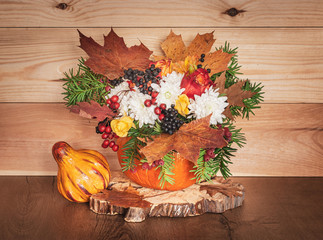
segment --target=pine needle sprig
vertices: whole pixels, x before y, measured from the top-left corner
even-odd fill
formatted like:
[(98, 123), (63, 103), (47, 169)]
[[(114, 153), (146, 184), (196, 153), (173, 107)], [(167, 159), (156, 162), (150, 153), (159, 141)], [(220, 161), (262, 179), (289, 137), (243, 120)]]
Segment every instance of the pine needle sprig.
[(211, 160), (207, 162), (204, 161), (204, 156), (206, 152), (206, 150), (201, 148), (199, 157), (197, 161), (197, 165), (194, 166), (192, 171), (191, 169), (190, 172), (193, 172), (195, 176), (195, 177), (191, 179), (196, 179), (197, 184), (198, 183), (200, 183), (203, 181), (211, 181), (212, 177), (214, 176), (214, 172), (213, 170), (214, 166), (213, 165), (213, 161)]
[(245, 135), (242, 131), (241, 133), (242, 128), (238, 129), (234, 126), (232, 121), (228, 119), (227, 119), (222, 123), (222, 127), (228, 127), (230, 132), (231, 132), (232, 136), (231, 135), (231, 140), (228, 145), (230, 146), (234, 143), (238, 145), (237, 146), (241, 148), (246, 144), (246, 140)]
[(94, 100), (102, 105), (106, 101), (105, 97), (107, 94), (105, 88), (108, 84), (105, 76), (93, 73), (84, 63), (84, 59), (82, 57), (79, 61), (78, 68), (76, 72), (72, 69), (69, 70), (69, 73), (64, 73), (65, 78), (61, 79), (66, 83), (63, 84), (63, 88), (65, 91), (62, 95), (65, 95), (64, 100), (67, 101), (66, 106), (76, 105), (78, 101), (79, 102), (89, 102), (90, 100)]
[[(215, 49), (217, 50), (221, 50), (226, 53), (231, 54), (235, 54), (231, 59), (230, 63), (228, 67), (228, 70), (226, 70), (226, 80), (225, 87), (227, 88), (234, 84), (237, 80), (238, 79), (236, 75), (238, 75), (243, 74), (239, 71), (241, 70), (241, 65), (238, 64), (238, 57), (237, 52), (238, 54), (238, 48), (231, 48), (229, 43), (226, 41), (224, 46), (222, 46), (218, 48)], [(220, 73), (214, 74), (211, 78), (212, 82), (213, 81), (223, 73), (221, 71)]]
[(155, 170), (159, 169), (160, 171), (158, 178), (160, 181), (160, 187), (163, 189), (166, 182), (170, 183), (172, 185), (175, 183), (174, 178), (171, 177), (171, 175), (175, 175), (176, 174), (172, 172), (174, 168), (175, 164), (175, 159), (173, 154), (176, 154), (172, 151), (168, 153), (162, 158), (164, 162), (164, 164), (163, 165), (159, 165)]
[(251, 83), (248, 79), (245, 84), (242, 88), (242, 89), (246, 91), (250, 91), (255, 93), (251, 98), (245, 99), (243, 100), (245, 107), (235, 106), (231, 106), (230, 110), (231, 110), (232, 115), (237, 116), (242, 116), (240, 117), (245, 118), (249, 119), (250, 115), (250, 114), (255, 115), (253, 111), (254, 109), (258, 109), (260, 108), (259, 104), (264, 101), (263, 100), (263, 96), (264, 92), (262, 90), (264, 86), (260, 83)]
[[(243, 100), (245, 107), (235, 106), (230, 107), (231, 112), (234, 117), (240, 117), (249, 119), (250, 114), (254, 115), (253, 109), (260, 108), (259, 104), (263, 101), (263, 96), (264, 92), (262, 90), (264, 86), (260, 83), (253, 83), (252, 85), (248, 79), (242, 89), (246, 91), (250, 91), (256, 94), (250, 98)], [(225, 45), (218, 48), (216, 50), (222, 49), (222, 51), (231, 54), (236, 54), (232, 58), (227, 70), (226, 71), (226, 75), (225, 88), (228, 88), (240, 80), (237, 75), (243, 74), (240, 72), (241, 67), (238, 63), (238, 57), (237, 53), (239, 48), (231, 48), (229, 43), (225, 41)], [(212, 82), (217, 78), (224, 72), (219, 73), (215, 74), (211, 77)]]
[(128, 137), (131, 137), (130, 138), (127, 143), (123, 146), (122, 151), (123, 149), (124, 153), (122, 156), (122, 170), (123, 172), (129, 170), (133, 169), (136, 167), (135, 160), (139, 161), (141, 157), (140, 152), (140, 148), (144, 146), (146, 146), (146, 142), (149, 140), (153, 140), (152, 136), (161, 134), (161, 128), (157, 122), (156, 123), (153, 128), (149, 124), (145, 124), (141, 127), (139, 127), (139, 123), (138, 121), (134, 121), (135, 126), (131, 128), (128, 132)]
[[(206, 149), (200, 149), (200, 154), (196, 166), (191, 170), (195, 175), (194, 179), (199, 183), (202, 181), (210, 181), (219, 171), (224, 178), (228, 178), (231, 174), (230, 169), (229, 171), (228, 165), (233, 163), (229, 159), (235, 155), (232, 154), (238, 150), (230, 146), (235, 143), (240, 149), (246, 142), (245, 134), (241, 132), (242, 128), (238, 129), (232, 124), (234, 123), (227, 118), (222, 124), (221, 128), (227, 127), (232, 134), (231, 139), (227, 146), (222, 148), (216, 148), (214, 152), (215, 153), (215, 157), (206, 162), (204, 160), (204, 156), (206, 153)], [(219, 128), (215, 125), (211, 125), (212, 128)]]
[(222, 176), (226, 179), (232, 175), (228, 167), (229, 164), (233, 164), (232, 163), (230, 160), (231, 157), (235, 155), (232, 154), (238, 150), (234, 148), (229, 147), (231, 146), (227, 146), (220, 149), (220, 148), (215, 149), (215, 153), (216, 155), (214, 159), (212, 159), (212, 161), (214, 164), (213, 172), (215, 176), (220, 170)]
[(123, 172), (134, 169), (137, 165), (135, 164), (135, 160), (140, 160), (139, 147), (140, 143), (138, 138), (133, 136), (134, 137), (131, 137), (123, 147), (122, 149), (123, 151), (123, 155), (121, 156), (122, 160), (121, 164), (122, 166), (121, 168)]

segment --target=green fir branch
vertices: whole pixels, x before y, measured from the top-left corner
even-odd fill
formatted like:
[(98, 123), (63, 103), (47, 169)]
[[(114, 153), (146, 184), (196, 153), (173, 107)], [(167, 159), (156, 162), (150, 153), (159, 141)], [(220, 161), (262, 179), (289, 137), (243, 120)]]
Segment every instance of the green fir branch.
[(191, 179), (196, 179), (196, 182), (199, 183), (203, 181), (211, 181), (211, 178), (214, 176), (213, 171), (212, 161), (205, 162), (204, 160), (204, 156), (206, 152), (206, 150), (205, 149), (201, 149), (200, 152), (199, 157), (197, 161), (197, 165), (194, 166), (192, 170), (189, 171), (192, 172), (193, 172), (195, 176), (195, 177)]
[[(226, 53), (231, 54), (236, 54), (232, 56), (232, 57), (228, 67), (228, 70), (226, 70), (226, 80), (225, 87), (227, 88), (234, 84), (237, 80), (239, 78), (235, 75), (241, 75), (242, 73), (240, 72), (241, 68), (241, 65), (238, 64), (238, 57), (237, 52), (238, 54), (238, 48), (231, 48), (229, 43), (226, 41), (224, 46), (222, 46), (218, 48), (215, 49), (217, 50), (221, 50)], [(220, 72), (213, 75), (212, 74), (211, 80), (213, 81), (223, 73), (224, 72)]]
[(227, 146), (220, 149), (220, 148), (215, 149), (215, 154), (216, 154), (215, 158), (211, 160), (214, 164), (214, 166), (213, 171), (215, 176), (219, 170), (221, 174), (225, 179), (231, 176), (232, 175), (228, 167), (229, 164), (233, 164), (232, 163), (230, 160), (231, 157), (235, 155), (232, 154), (238, 150), (234, 148), (229, 147), (231, 146)]
[(245, 91), (250, 91), (254, 93), (256, 93), (250, 98), (242, 100), (245, 106), (244, 107), (236, 106), (231, 106), (230, 109), (233, 116), (242, 116), (240, 117), (245, 118), (249, 119), (250, 115), (250, 114), (255, 115), (253, 111), (254, 109), (258, 109), (260, 108), (259, 104), (264, 101), (263, 100), (263, 96), (264, 92), (262, 90), (264, 86), (260, 83), (251, 83), (248, 79), (245, 84), (242, 88)]
[(78, 68), (76, 72), (72, 69), (69, 70), (69, 73), (64, 73), (65, 78), (61, 79), (66, 82), (63, 84), (63, 88), (65, 91), (62, 95), (65, 95), (64, 100), (67, 101), (66, 105), (68, 106), (75, 105), (79, 102), (89, 102), (91, 99), (101, 104), (104, 104), (106, 100), (105, 97), (107, 94), (105, 87), (108, 85), (106, 77), (102, 75), (93, 73), (84, 63), (84, 59), (82, 57), (79, 61)]
[[(241, 148), (246, 142), (245, 134), (240, 131), (243, 129), (237, 129), (229, 119), (225, 119), (227, 120), (221, 125), (221, 129), (227, 127), (232, 134), (231, 139), (226, 147), (220, 148), (216, 148), (214, 152), (216, 156), (208, 161), (204, 161), (204, 156), (206, 153), (206, 149), (201, 149), (197, 164), (191, 171), (195, 175), (194, 179), (199, 183), (203, 181), (210, 181), (219, 171), (224, 178), (228, 178), (231, 174), (228, 166), (232, 163), (230, 159), (237, 150), (237, 149), (233, 148), (231, 144), (237, 144), (237, 146)], [(217, 128), (220, 126), (211, 125), (212, 128)]]
[[(122, 156), (122, 172), (133, 169), (136, 167), (135, 160), (140, 160), (141, 156), (139, 151), (141, 147), (145, 146), (147, 141), (149, 140), (153, 140), (152, 136), (161, 134), (161, 131), (160, 126), (156, 125), (159, 123), (156, 123), (154, 127), (151, 126), (147, 124), (145, 124), (141, 127), (139, 127), (139, 125), (138, 121), (134, 121), (134, 123), (135, 127), (130, 128), (128, 132), (128, 137), (130, 137), (130, 140), (126, 143), (122, 149), (125, 152)], [(143, 139), (144, 141), (140, 140)]]
[(162, 165), (158, 165), (155, 170), (159, 169), (160, 171), (158, 178), (160, 181), (160, 187), (163, 189), (166, 182), (172, 185), (175, 183), (174, 180), (175, 179), (170, 176), (172, 175), (176, 175), (172, 172), (173, 170), (175, 165), (175, 161), (174, 154), (172, 151), (168, 153), (162, 158), (164, 162), (164, 164)]
[[(241, 133), (242, 128), (238, 129), (234, 126), (232, 121), (230, 119), (226, 119), (222, 124), (223, 129), (225, 127), (227, 127), (228, 128), (232, 135), (231, 137), (231, 141), (227, 144), (230, 146), (234, 143), (238, 145), (237, 146), (241, 148), (246, 144), (246, 140), (245, 135), (242, 131)], [(213, 127), (215, 126), (210, 126)]]
[(139, 141), (140, 141), (138, 138), (133, 136), (134, 137), (131, 137), (123, 147), (122, 149), (123, 151), (123, 155), (121, 156), (122, 160), (122, 168), (121, 168), (123, 172), (136, 168), (135, 160), (140, 160), (139, 145), (140, 145)]
[[(240, 116), (249, 120), (250, 114), (254, 115), (253, 109), (260, 108), (259, 104), (263, 101), (263, 96), (264, 92), (262, 90), (264, 86), (260, 83), (251, 83), (248, 79), (242, 89), (245, 91), (250, 91), (256, 94), (250, 98), (243, 100), (245, 107), (233, 106), (230, 107), (230, 110), (233, 116), (236, 117)], [(225, 41), (225, 45), (218, 48), (215, 50), (221, 50), (229, 54), (235, 54), (231, 59), (230, 64), (229, 62), (228, 70), (226, 70), (226, 77), (225, 88), (228, 88), (236, 83), (241, 80), (236, 76), (242, 74), (240, 71), (241, 67), (238, 63), (238, 57), (237, 53), (239, 48), (231, 48), (229, 43)], [(212, 82), (217, 78), (224, 72), (219, 73), (215, 74), (211, 77)]]

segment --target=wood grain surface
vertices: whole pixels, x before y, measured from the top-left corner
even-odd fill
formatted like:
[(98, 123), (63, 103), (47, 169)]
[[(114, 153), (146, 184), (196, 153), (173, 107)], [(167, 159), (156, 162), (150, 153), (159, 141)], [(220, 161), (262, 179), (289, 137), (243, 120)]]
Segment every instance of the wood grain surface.
[[(277, 0), (242, 0), (231, 0), (227, 1), (215, 0), (205, 0), (202, 2), (198, 0), (160, 1), (155, 0), (107, 1), (102, 0), (92, 1), (81, 0), (77, 1), (68, 0), (64, 1), (48, 0), (38, 0), (30, 1), (26, 0), (14, 1), (0, 1), (0, 27), (105, 27), (109, 26), (124, 27), (136, 27), (140, 26), (149, 27), (183, 27), (236, 26), (248, 27), (269, 26), (281, 27), (282, 26), (322, 26), (323, 18), (323, 6), (321, 0), (287, 0), (283, 1)], [(237, 11), (227, 11), (233, 8)]]
[(55, 177), (9, 177), (1, 176), (0, 181), (0, 189), (1, 193), (0, 200), (0, 239), (10, 240), (15, 239), (75, 239), (79, 240), (88, 239), (128, 239), (139, 240), (146, 239), (167, 240), (180, 239), (191, 240), (200, 239), (207, 240), (222, 239), (275, 240), (279, 239), (290, 240), (320, 240), (323, 233), (323, 192), (322, 188), (323, 178), (234, 178), (233, 181), (243, 184), (246, 190), (246, 197), (242, 206), (222, 214), (206, 214), (201, 216), (186, 218), (150, 218), (141, 223), (126, 223), (121, 216), (97, 215), (90, 210), (87, 203), (80, 204), (69, 202), (58, 194)]
[[(186, 44), (189, 44), (197, 33), (204, 33), (213, 31), (216, 39), (213, 49), (222, 45), (228, 40), (235, 47), (239, 47), (239, 62), (242, 66), (243, 77), (255, 82), (262, 82), (265, 86), (265, 103), (323, 103), (323, 29), (304, 29), (300, 28), (286, 29), (270, 29), (266, 28), (246, 29), (234, 28), (230, 29), (218, 28), (220, 29), (209, 28), (185, 29), (181, 28), (173, 30), (179, 34), (181, 33)], [(76, 29), (57, 28), (53, 29), (48, 28), (42, 29), (16, 29), (6, 28), (0, 30), (0, 81), (0, 102), (62, 102), (62, 82), (58, 80), (64, 77), (63, 73), (76, 66), (79, 56), (88, 57), (79, 47), (79, 37)], [(119, 28), (114, 30), (124, 38), (129, 47), (142, 42), (157, 55), (161, 54), (160, 43), (165, 39), (169, 32), (169, 28), (158, 29), (154, 28)], [(109, 29), (92, 29), (81, 29), (84, 34), (91, 36), (100, 43), (103, 44), (103, 35), (108, 33)]]
[(322, 116), (323, 97), (323, 5), (321, 0), (242, 0), (205, 0), (153, 1), (141, 0), (109, 1), (101, 0), (92, 1), (56, 0), (13, 0), (0, 2), (0, 175), (55, 175), (57, 168), (51, 154), (51, 147), (56, 141), (63, 140), (68, 141), (74, 148), (91, 148), (103, 152), (109, 160), (112, 169), (119, 169), (115, 154), (100, 147), (102, 139), (94, 133), (95, 121), (90, 121), (69, 113), (62, 103), (62, 81), (63, 73), (77, 65), (77, 59), (86, 55), (79, 47), (78, 27), (84, 34), (92, 37), (101, 44), (110, 27), (123, 37), (128, 46), (142, 42), (157, 54), (161, 53), (160, 42), (165, 39), (171, 29), (176, 33), (182, 34), (185, 44), (189, 43), (197, 33), (204, 33), (214, 31), (216, 48), (228, 41), (234, 47), (239, 47), (239, 62), (242, 66), (243, 77), (264, 84), (265, 104), (249, 122), (240, 119), (237, 124), (246, 134), (248, 144), (244, 149), (239, 149), (231, 167), (233, 174), (240, 176), (323, 176)]
[[(322, 156), (323, 152), (322, 144), (323, 140), (323, 104), (263, 104), (261, 109), (256, 111), (256, 116), (251, 116), (251, 120), (237, 120), (237, 126), (242, 127), (247, 139), (247, 145), (243, 148), (238, 150), (236, 157), (232, 158), (234, 164), (230, 167), (234, 175), (239, 176), (249, 175), (286, 176), (322, 176), (323, 166)], [(112, 169), (120, 169), (116, 154), (101, 147), (102, 140), (100, 135), (95, 134), (96, 121), (84, 119), (68, 111), (63, 104), (37, 104), (1, 103), (0, 110), (2, 114), (0, 128), (0, 150), (1, 154), (0, 169), (0, 175), (56, 175), (57, 167), (51, 153), (51, 148), (54, 143), (62, 140), (70, 143), (72, 147), (77, 149), (81, 148), (96, 149), (106, 156)]]

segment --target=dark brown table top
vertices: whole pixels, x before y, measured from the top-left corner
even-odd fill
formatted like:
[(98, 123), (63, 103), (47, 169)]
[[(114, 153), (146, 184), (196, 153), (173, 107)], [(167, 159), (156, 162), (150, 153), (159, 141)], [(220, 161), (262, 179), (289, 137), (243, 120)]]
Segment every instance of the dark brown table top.
[(1, 196), (0, 201), (0, 239), (141, 239), (255, 239), (259, 240), (280, 239), (323, 239), (323, 178), (257, 177), (233, 178), (233, 180), (242, 183), (246, 189), (246, 194), (243, 206), (226, 212), (222, 214), (207, 214), (195, 217), (179, 218), (149, 218), (141, 223), (126, 223), (121, 216), (97, 215), (90, 210), (87, 203), (80, 204), (67, 201), (57, 192), (56, 177), (19, 177), (1, 176), (0, 181)]

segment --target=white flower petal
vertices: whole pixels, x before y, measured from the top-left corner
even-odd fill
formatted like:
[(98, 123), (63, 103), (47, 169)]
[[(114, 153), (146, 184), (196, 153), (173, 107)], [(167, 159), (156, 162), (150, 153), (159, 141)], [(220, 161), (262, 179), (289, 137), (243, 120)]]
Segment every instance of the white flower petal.
[(166, 104), (167, 108), (170, 108), (172, 104), (175, 104), (178, 97), (185, 89), (180, 89), (180, 84), (184, 75), (185, 74), (181, 74), (174, 71), (174, 72), (171, 73), (164, 76), (160, 82), (160, 86), (156, 87), (158, 86), (153, 85), (152, 87), (158, 91), (159, 93), (156, 99), (158, 104), (162, 104), (162, 103)]
[(227, 101), (226, 103), (227, 97), (223, 96), (219, 98), (219, 94), (217, 91), (218, 89), (214, 90), (212, 87), (207, 90), (200, 96), (195, 95), (195, 100), (191, 99), (190, 103), (189, 108), (191, 111), (196, 117), (198, 119), (208, 116), (210, 114), (212, 114), (210, 121), (210, 124), (213, 124), (222, 123), (225, 116), (222, 114), (225, 109), (228, 105)]

